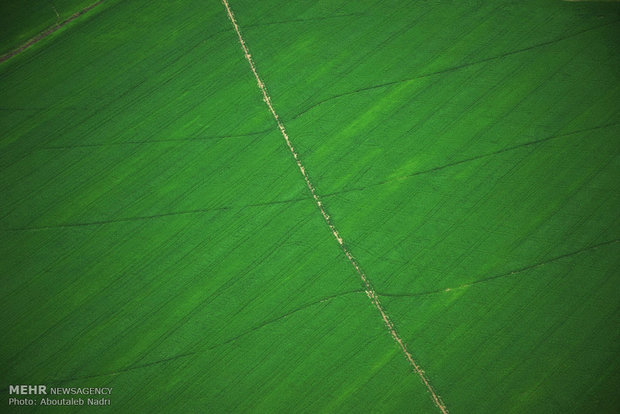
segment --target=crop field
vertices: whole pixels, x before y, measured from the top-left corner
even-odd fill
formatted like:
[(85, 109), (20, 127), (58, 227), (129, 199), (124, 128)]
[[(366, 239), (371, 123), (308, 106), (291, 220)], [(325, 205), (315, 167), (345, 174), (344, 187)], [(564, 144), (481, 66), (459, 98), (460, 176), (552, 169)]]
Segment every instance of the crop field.
[[(3, 2), (0, 61), (0, 322), (1, 412), (240, 413), (619, 413), (620, 405), (620, 2), (543, 0), (309, 1), (193, 0), (160, 2), (143, 0), (57, 0), (53, 2)], [(113, 388), (106, 406), (62, 404), (49, 408), (62, 395), (15, 395), (10, 386), (20, 384), (70, 388)], [(33, 399), (33, 405), (11, 404), (10, 399)]]

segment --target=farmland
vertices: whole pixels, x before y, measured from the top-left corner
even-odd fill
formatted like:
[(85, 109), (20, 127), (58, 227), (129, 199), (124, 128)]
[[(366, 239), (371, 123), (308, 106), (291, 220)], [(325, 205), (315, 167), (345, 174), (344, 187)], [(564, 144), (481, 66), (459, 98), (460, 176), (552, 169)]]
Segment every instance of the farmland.
[[(67, 387), (112, 387), (110, 412), (229, 412), (440, 413), (443, 408), (452, 413), (612, 413), (620, 410), (618, 342), (620, 263), (620, 3), (549, 1), (328, 1), (306, 2), (230, 0), (239, 32), (220, 1), (106, 0), (0, 65), (0, 213), (2, 296), (0, 309), (3, 410), (25, 411), (6, 406), (9, 384), (44, 384)], [(64, 1), (55, 6), (63, 16), (9, 6), (2, 53), (88, 6), (90, 2)], [(88, 407), (64, 407), (65, 412), (88, 412)], [(239, 36), (245, 41), (252, 60), (244, 54)]]

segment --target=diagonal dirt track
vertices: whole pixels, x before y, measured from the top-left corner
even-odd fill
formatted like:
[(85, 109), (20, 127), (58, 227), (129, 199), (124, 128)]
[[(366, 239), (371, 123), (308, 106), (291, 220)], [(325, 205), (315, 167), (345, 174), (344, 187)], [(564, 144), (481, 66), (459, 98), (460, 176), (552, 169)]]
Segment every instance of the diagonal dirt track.
[[(73, 14), (65, 20), (47, 29), (17, 48), (1, 56), (0, 57), (0, 63), (1, 63), (11, 58), (27, 49), (47, 37), (66, 25), (104, 2), (106, 0), (99, 0), (94, 3)], [(58, 13), (54, 7), (57, 17)]]
[(292, 144), (284, 126), (274, 108), (270, 97), (263, 82), (258, 74), (257, 70), (248, 48), (242, 36), (236, 20), (227, 0), (222, 0), (223, 5), (234, 28), (241, 46), (263, 96), (264, 101), (275, 120), (280, 131), (302, 175), (311, 194), (327, 225), (347, 258), (358, 274), (364, 286), (366, 295), (371, 299), (373, 305), (380, 314), (394, 340), (397, 342), (405, 356), (430, 393), (437, 408), (444, 414), (448, 413), (447, 407), (430, 383), (424, 372), (414, 359), (386, 313), (379, 300), (378, 295), (367, 277), (347, 247), (327, 212), (299, 157)]

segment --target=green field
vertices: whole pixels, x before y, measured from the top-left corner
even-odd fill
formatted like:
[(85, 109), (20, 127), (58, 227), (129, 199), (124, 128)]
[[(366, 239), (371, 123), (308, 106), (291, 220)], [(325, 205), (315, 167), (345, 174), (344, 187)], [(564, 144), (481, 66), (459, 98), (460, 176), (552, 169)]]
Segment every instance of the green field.
[[(441, 413), (440, 408), (388, 328), (346, 252), (353, 254), (399, 336), (450, 413), (620, 413), (620, 190), (620, 2), (540, 0), (316, 1), (229, 1), (257, 69), (312, 185), (344, 243), (342, 249), (324, 219), (263, 96), (225, 8), (220, 1), (107, 0), (0, 65), (0, 244), (1, 412), (247, 413)], [(93, 2), (67, 0), (52, 2), (5, 2), (0, 47), (3, 54)], [(10, 384), (45, 384), (49, 387), (113, 387), (110, 407), (44, 407), (35, 395), (36, 407), (8, 405)]]

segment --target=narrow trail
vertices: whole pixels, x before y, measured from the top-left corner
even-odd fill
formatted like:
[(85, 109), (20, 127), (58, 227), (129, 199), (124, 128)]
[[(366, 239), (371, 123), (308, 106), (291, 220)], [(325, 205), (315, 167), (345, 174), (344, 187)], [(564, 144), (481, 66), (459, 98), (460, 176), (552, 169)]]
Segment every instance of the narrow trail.
[[(197, 350), (184, 352), (153, 361), (140, 364), (135, 363), (115, 370), (95, 373), (67, 378), (62, 378), (48, 381), (51, 383), (61, 385), (75, 381), (96, 378), (112, 376), (170, 362), (196, 355), (205, 351), (211, 351), (220, 347), (236, 341), (241, 338), (275, 323), (281, 321), (294, 314), (327, 302), (346, 296), (363, 292), (363, 290), (350, 290), (336, 293), (302, 305), (285, 313), (271, 319), (265, 321), (240, 333), (235, 336), (207, 347), (203, 347)], [(0, 394), (8, 392), (8, 387), (0, 388)]]
[(37, 150), (62, 150), (82, 148), (96, 148), (122, 146), (167, 143), (174, 143), (203, 142), (216, 141), (235, 138), (244, 138), (264, 134), (272, 131), (272, 128), (262, 130), (238, 134), (214, 135), (207, 135), (190, 137), (157, 139), (151, 140), (138, 140), (111, 142), (105, 142), (85, 144), (59, 145), (49, 145), (38, 147)]
[(612, 127), (619, 125), (619, 123), (608, 123), (587, 128), (571, 131), (565, 133), (557, 134), (507, 147), (492, 152), (480, 154), (467, 158), (458, 160), (445, 164), (433, 167), (428, 169), (420, 170), (403, 175), (394, 177), (368, 184), (364, 186), (346, 188), (328, 193), (323, 194), (323, 198), (327, 198), (346, 193), (357, 191), (364, 191), (369, 188), (385, 185), (396, 181), (400, 181), (417, 176), (436, 172), (448, 168), (509, 152), (531, 146), (562, 138), (568, 137), (579, 134)]
[[(103, 3), (106, 0), (99, 0), (72, 15), (65, 20), (52, 26), (29, 40), (25, 43), (17, 48), (1, 56), (0, 57), (0, 63), (1, 63), (19, 54), (30, 47), (49, 36), (69, 23)], [(58, 20), (60, 17), (55, 7), (53, 7)]]
[(307, 198), (296, 198), (292, 199), (277, 200), (234, 206), (234, 205), (195, 209), (191, 210), (174, 211), (150, 215), (114, 218), (103, 220), (83, 222), (64, 223), (56, 224), (34, 226), (12, 227), (0, 229), (0, 231), (9, 232), (38, 231), (42, 230), (59, 229), (79, 227), (97, 226), (110, 224), (131, 222), (155, 219), (173, 216), (190, 215), (223, 211), (238, 210), (255, 207), (264, 207), (282, 204), (294, 203), (307, 200)]
[(438, 394), (431, 385), (423, 370), (412, 356), (380, 302), (378, 295), (367, 277), (345, 244), (341, 236), (326, 211), (314, 186), (310, 180), (307, 172), (292, 144), (283, 124), (275, 110), (265, 85), (258, 73), (248, 48), (242, 36), (236, 20), (227, 0), (221, 0), (237, 35), (241, 47), (262, 93), (264, 101), (272, 115), (288, 147), (325, 222), (347, 258), (358, 274), (364, 286), (366, 294), (376, 309), (380, 314), (394, 340), (396, 341), (412, 367), (425, 385), (438, 409), (444, 414), (448, 413), (447, 408)]
[[(614, 24), (620, 23), (620, 20), (614, 20), (596, 26), (585, 29), (543, 42), (502, 53), (501, 54), (480, 59), (475, 61), (467, 62), (410, 77), (372, 85), (360, 87), (354, 90), (340, 93), (320, 100), (310, 105), (291, 117), (289, 120), (294, 120), (317, 107), (333, 100), (371, 90), (385, 88), (394, 85), (435, 76), (456, 71), (473, 66), (501, 59), (558, 43)], [(563, 0), (566, 1), (593, 1), (591, 0)], [(620, 0), (610, 0), (613, 1), (620, 1)]]
[(459, 285), (440, 289), (409, 293), (400, 293), (378, 292), (379, 296), (386, 297), (418, 297), (444, 293), (458, 290), (479, 284), (482, 284), (493, 280), (506, 278), (556, 262), (568, 258), (578, 255), (610, 245), (620, 243), (620, 239), (614, 239), (585, 247), (557, 256), (516, 269), (510, 270), (503, 273), (484, 277)]

